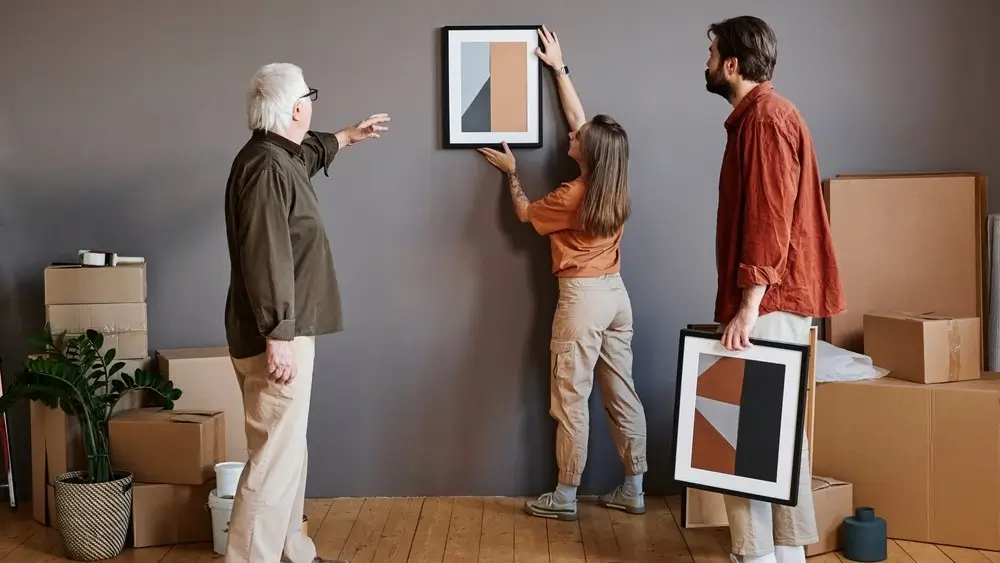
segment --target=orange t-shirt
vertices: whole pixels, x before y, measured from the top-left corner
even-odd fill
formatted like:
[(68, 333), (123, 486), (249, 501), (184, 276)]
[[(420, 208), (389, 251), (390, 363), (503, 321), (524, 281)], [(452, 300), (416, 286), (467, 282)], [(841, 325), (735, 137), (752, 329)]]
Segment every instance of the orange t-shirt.
[(531, 203), (528, 208), (529, 220), (538, 233), (549, 236), (552, 256), (552, 271), (558, 277), (595, 277), (618, 273), (620, 269), (620, 245), (623, 229), (610, 237), (595, 237), (582, 230), (578, 219), (578, 210), (587, 189), (587, 183), (580, 178), (562, 184), (542, 199)]

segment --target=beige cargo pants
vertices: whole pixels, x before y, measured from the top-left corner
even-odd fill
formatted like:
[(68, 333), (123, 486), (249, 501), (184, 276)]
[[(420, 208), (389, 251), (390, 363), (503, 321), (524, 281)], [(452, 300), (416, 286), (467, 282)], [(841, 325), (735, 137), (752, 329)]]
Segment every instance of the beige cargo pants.
[[(792, 507), (732, 496), (724, 495), (731, 536), (733, 553), (745, 557), (758, 557), (774, 552), (774, 546), (804, 546), (817, 542), (818, 538), (811, 485), (811, 469), (809, 464), (808, 439), (803, 436), (798, 488), (798, 504)], [(809, 333), (812, 322), (811, 318), (784, 312), (776, 312), (760, 316), (750, 337), (760, 339), (805, 344), (809, 344)]]
[(315, 356), (315, 337), (298, 337), (293, 340), (297, 364), (297, 376), (288, 384), (277, 384), (269, 377), (265, 354), (243, 359), (232, 359), (243, 396), (249, 459), (240, 479), (230, 521), (225, 563), (274, 563), (281, 561), (296, 563), (311, 563), (317, 555), (313, 541), (302, 534), (302, 521), (307, 470), (306, 436)]
[(629, 296), (620, 274), (591, 278), (560, 278), (558, 302), (553, 322), (550, 346), (551, 350), (550, 415), (557, 421), (556, 452), (560, 483), (578, 487), (587, 461), (589, 430), (589, 401), (596, 374), (615, 445), (628, 476), (647, 472), (646, 445), (646, 421), (643, 407), (636, 393), (632, 376), (632, 352), (633, 318)]

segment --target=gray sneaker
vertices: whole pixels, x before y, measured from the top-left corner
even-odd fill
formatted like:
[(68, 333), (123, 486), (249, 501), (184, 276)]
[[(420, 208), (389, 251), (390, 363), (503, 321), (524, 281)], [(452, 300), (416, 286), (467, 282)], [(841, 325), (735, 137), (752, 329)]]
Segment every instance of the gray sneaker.
[(598, 504), (605, 507), (624, 511), (631, 514), (644, 514), (646, 511), (644, 504), (644, 492), (637, 495), (627, 495), (624, 490), (624, 485), (620, 485), (611, 492), (602, 496), (598, 500)]
[(554, 493), (550, 492), (542, 495), (536, 500), (526, 502), (523, 508), (524, 512), (530, 515), (547, 518), (569, 521), (574, 521), (578, 519), (577, 501), (566, 503), (559, 503), (555, 498)]

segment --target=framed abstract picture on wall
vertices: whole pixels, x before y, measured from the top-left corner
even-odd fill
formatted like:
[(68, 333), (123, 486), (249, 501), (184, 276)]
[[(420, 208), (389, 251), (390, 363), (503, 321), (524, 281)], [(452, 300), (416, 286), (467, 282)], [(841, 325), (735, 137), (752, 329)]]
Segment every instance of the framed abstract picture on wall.
[(674, 479), (683, 486), (790, 506), (797, 504), (804, 425), (810, 346), (751, 338), (752, 347), (738, 351), (728, 351), (721, 345), (721, 333), (684, 329), (680, 335), (676, 392), (675, 396)]
[(442, 28), (443, 82), (441, 92), (444, 148), (453, 149), (489, 147), (498, 149), (505, 140), (510, 148), (540, 148), (542, 144), (542, 64), (534, 51), (540, 44), (537, 32), (541, 25), (507, 25), (503, 26), (447, 26)]

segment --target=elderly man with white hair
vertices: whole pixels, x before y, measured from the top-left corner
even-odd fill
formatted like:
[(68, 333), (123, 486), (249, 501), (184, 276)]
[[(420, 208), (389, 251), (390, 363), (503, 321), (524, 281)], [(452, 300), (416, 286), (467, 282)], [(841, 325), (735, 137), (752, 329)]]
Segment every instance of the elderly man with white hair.
[(315, 545), (301, 531), (307, 468), (307, 428), (317, 335), (342, 331), (340, 296), (329, 245), (311, 177), (329, 166), (341, 149), (380, 135), (390, 117), (379, 113), (336, 133), (311, 132), (312, 103), (318, 99), (318, 90), (308, 87), (301, 69), (294, 64), (276, 63), (261, 67), (252, 78), (247, 97), (248, 120), (252, 135), (233, 160), (226, 190), (225, 217), (230, 260), (230, 284), (225, 313), (228, 347), (243, 396), (249, 459), (239, 482), (228, 533), (226, 563), (304, 563), (328, 561), (317, 556)]

